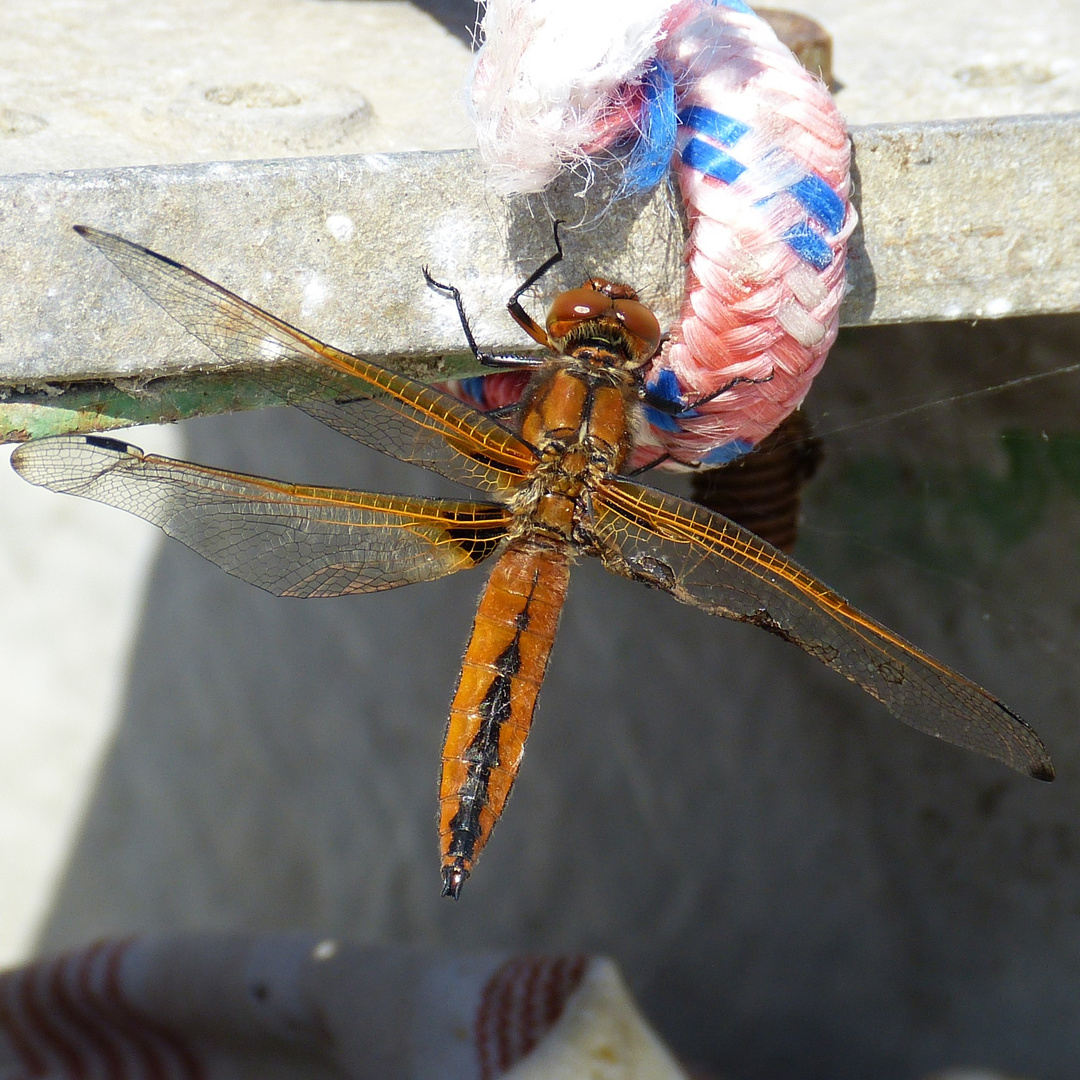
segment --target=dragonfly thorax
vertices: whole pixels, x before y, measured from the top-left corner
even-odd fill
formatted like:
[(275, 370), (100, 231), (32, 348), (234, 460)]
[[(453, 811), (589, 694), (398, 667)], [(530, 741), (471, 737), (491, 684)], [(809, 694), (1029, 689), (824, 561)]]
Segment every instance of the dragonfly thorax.
[(521, 436), (538, 453), (539, 463), (528, 486), (522, 491), (519, 509), (528, 529), (556, 535), (568, 541), (574, 539), (584, 515), (588, 513), (587, 490), (619, 471), (629, 449), (631, 433), (629, 410), (636, 398), (631, 377), (624, 369), (575, 359), (554, 361), (534, 380), (522, 403)]

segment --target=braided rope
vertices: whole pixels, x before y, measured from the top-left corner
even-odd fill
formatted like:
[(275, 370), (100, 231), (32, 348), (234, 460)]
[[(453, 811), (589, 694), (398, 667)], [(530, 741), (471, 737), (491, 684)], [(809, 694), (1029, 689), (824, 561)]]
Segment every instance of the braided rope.
[[(804, 69), (766, 23), (740, 0), (620, 1), (610, 12), (608, 0), (489, 0), (472, 90), (481, 147), (501, 191), (540, 190), (559, 171), (633, 143), (622, 159), (624, 190), (640, 190), (658, 182), (671, 161), (686, 208), (690, 231), (685, 256), (687, 271), (680, 313), (645, 379), (654, 394), (671, 402), (675, 414), (650, 408), (636, 454), (639, 463), (667, 453), (673, 466), (729, 462), (753, 447), (801, 404), (837, 333), (839, 308), (845, 289), (845, 244), (857, 222), (850, 196), (850, 148), (844, 124), (824, 84)], [(493, 384), (485, 396), (507, 397), (506, 389)], [(740, 379), (708, 402), (701, 400)], [(589, 49), (572, 47), (587, 36)]]

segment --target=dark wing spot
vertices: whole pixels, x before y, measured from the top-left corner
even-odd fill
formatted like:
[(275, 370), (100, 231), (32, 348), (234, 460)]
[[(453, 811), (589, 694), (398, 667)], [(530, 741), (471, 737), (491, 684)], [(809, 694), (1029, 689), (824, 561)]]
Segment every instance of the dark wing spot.
[(906, 669), (899, 663), (890, 659), (875, 662), (874, 668), (886, 681), (895, 685), (899, 685), (904, 683), (906, 679)]
[(133, 448), (128, 444), (119, 440), (104, 436), (94, 435), (88, 435), (84, 437), (86, 445), (98, 448), (126, 454), (132, 452)]
[(636, 556), (628, 561), (628, 566), (634, 579), (649, 587), (671, 592), (676, 588), (676, 578), (673, 569), (667, 564), (660, 560), (650, 556)]
[(756, 611), (740, 617), (739, 621), (745, 621), (771, 633), (793, 644), (801, 644), (792, 634), (771, 615), (767, 609), (763, 608)]
[(767, 609), (763, 608), (748, 615), (740, 617), (740, 621), (748, 622), (775, 635), (788, 642), (798, 646), (811, 655), (819, 659), (827, 665), (833, 666), (839, 658), (840, 652), (838, 648), (825, 642), (809, 641), (797, 638), (793, 633), (775, 619)]
[(474, 564), (480, 563), (492, 555), (507, 535), (506, 525), (501, 521), (481, 530), (472, 525), (457, 527), (450, 526), (446, 530), (447, 535), (466, 552)]
[(803, 642), (799, 642), (800, 646), (811, 655), (817, 657), (829, 666), (834, 666), (838, 661), (840, 657), (840, 650), (836, 647), (830, 644), (823, 642), (815, 642), (811, 643)]
[(459, 436), (444, 435), (445, 441), (451, 448), (471, 460), (483, 466), (503, 472), (515, 473), (521, 475), (521, 470), (499, 461), (483, 452), (479, 443)]

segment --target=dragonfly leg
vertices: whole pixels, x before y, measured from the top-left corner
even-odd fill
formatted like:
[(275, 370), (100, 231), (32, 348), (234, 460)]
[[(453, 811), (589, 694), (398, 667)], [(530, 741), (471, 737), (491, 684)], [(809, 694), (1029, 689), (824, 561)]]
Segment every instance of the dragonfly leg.
[(545, 361), (539, 357), (494, 354), (481, 351), (478, 346), (465, 311), (460, 291), (456, 286), (440, 282), (432, 276), (427, 266), (422, 266), (422, 272), (429, 287), (453, 299), (455, 304), (464, 335), (470, 350), (477, 362), (483, 366), (506, 369), (517, 368), (532, 368), (542, 366)]
[(531, 273), (512, 295), (507, 304), (507, 309), (512, 317), (535, 341), (550, 348), (554, 349), (546, 329), (536, 322), (524, 309), (520, 302), (521, 296), (547, 273), (553, 267), (561, 261), (564, 256), (559, 233), (559, 226), (564, 223), (557, 219), (553, 224), (553, 236), (556, 252)]
[(661, 464), (671, 459), (671, 455), (666, 452), (662, 452), (654, 459), (632, 470), (621, 475), (628, 478), (633, 478), (638, 476), (657, 467)]

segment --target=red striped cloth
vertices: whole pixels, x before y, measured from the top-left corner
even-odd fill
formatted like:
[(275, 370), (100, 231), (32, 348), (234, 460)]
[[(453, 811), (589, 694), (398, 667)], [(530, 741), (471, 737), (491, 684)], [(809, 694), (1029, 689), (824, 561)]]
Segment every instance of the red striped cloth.
[(0, 975), (0, 1073), (9, 1080), (46, 1077), (57, 1080), (217, 1080), (266, 1077), (271, 1061), (273, 1075), (379, 1077), (383, 1080), (495, 1080), (512, 1070), (552, 1032), (590, 970), (610, 963), (585, 957), (507, 956), (503, 954), (459, 955), (392, 948), (365, 948), (299, 935), (270, 936), (176, 935), (105, 941)]
[[(690, 1080), (637, 1013), (612, 962), (599, 957), (471, 954), (348, 945), (300, 934), (261, 936), (190, 934), (107, 941), (0, 974), (0, 1076), (5, 1080), (408, 1080), (592, 1080)], [(955, 1068), (924, 1080), (1010, 1080), (995, 1071)], [(693, 1072), (693, 1080), (716, 1080), (703, 1072)]]

